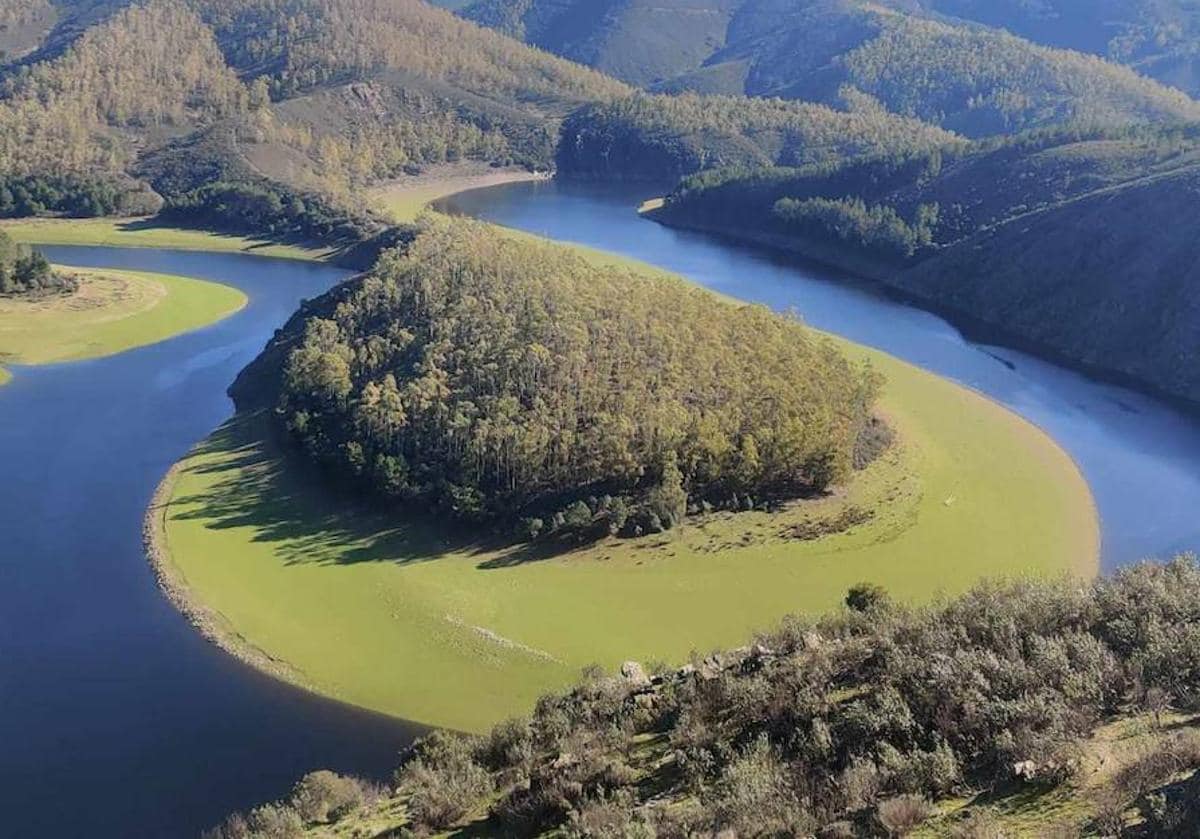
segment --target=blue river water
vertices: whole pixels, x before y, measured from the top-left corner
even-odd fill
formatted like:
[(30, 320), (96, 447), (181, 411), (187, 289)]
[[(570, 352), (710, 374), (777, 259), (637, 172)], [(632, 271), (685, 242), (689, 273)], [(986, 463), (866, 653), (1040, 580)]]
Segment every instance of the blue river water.
[(252, 301), (243, 311), (215, 325), (156, 345), (97, 360), (13, 369), (14, 379), (0, 389), (0, 806), (0, 836), (193, 837), (230, 811), (281, 796), (302, 773), (321, 766), (385, 777), (418, 728), (304, 693), (258, 673), (205, 642), (162, 596), (144, 556), (140, 533), (143, 514), (155, 487), (169, 466), (233, 412), (225, 389), (305, 297), (317, 296), (346, 275), (331, 267), (239, 255), (58, 247), (44, 249), (52, 260), (66, 264), (150, 270), (217, 280), (242, 288)]

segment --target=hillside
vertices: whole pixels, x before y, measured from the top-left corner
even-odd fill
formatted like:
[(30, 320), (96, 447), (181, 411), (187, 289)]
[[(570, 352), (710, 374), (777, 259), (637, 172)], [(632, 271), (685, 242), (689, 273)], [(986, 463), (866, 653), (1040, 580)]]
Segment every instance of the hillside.
[(819, 619), (792, 618), (746, 647), (701, 657), (679, 669), (658, 669), (652, 674), (628, 661), (617, 675), (591, 672), (569, 693), (543, 697), (529, 718), (511, 721), (476, 739), (437, 734), (417, 744), (396, 772), (394, 793), (321, 773), (304, 778), (290, 799), (232, 817), (208, 836), (229, 839), (279, 824), (283, 835), (346, 836), (408, 830), (433, 833), (464, 826), (463, 835), (661, 836), (742, 835), (998, 837), (1011, 835), (1190, 836), (1200, 824), (1200, 730), (1190, 710), (1200, 687), (1195, 661), (1200, 573), (1193, 558), (1163, 566), (1143, 565), (1093, 583), (984, 585), (958, 599), (916, 611), (893, 607), (882, 589), (865, 585), (850, 590), (846, 610)]
[[(536, 0), (483, 0), (466, 12), (476, 19), (568, 57), (601, 68), (630, 82), (660, 90), (775, 96), (830, 104), (878, 102), (894, 113), (921, 118), (965, 135), (984, 136), (1058, 124), (1195, 119), (1200, 112), (1186, 96), (1099, 57), (1044, 46), (1001, 31), (933, 15), (899, 2), (892, 8), (856, 0), (762, 0), (675, 4), (611, 3), (600, 13), (582, 14), (576, 6)], [(642, 25), (651, 17), (657, 25)]]
[(915, 119), (894, 116), (876, 109), (862, 112), (846, 112), (815, 104), (730, 96), (668, 95), (641, 94), (581, 109), (564, 122), (556, 160), (561, 174), (625, 179), (646, 179), (661, 182), (705, 169), (727, 167), (838, 165), (854, 158), (884, 154), (904, 155), (965, 145), (959, 137)]
[(1084, 135), (1062, 134), (1031, 137), (1004, 144), (869, 161), (830, 169), (776, 169), (713, 171), (687, 179), (655, 217), (670, 224), (720, 231), (805, 253), (873, 277), (977, 326), (1063, 359), (1191, 401), (1200, 400), (1200, 379), (1189, 359), (1196, 344), (1193, 314), (1200, 303), (1190, 266), (1199, 257), (1191, 237), (1181, 236), (1174, 221), (1193, 207), (1200, 153), (1194, 132), (1131, 130)]
[(334, 236), (330, 243), (345, 245), (383, 229), (357, 196), (362, 187), (435, 163), (465, 159), (543, 169), (551, 167), (559, 120), (582, 104), (628, 95), (629, 88), (596, 72), (530, 48), (417, 0), (155, 0), (118, 10), (119, 3), (77, 3), (56, 7), (66, 21), (103, 20), (75, 38), (64, 22), (58, 40), (11, 70), (0, 86), (0, 167), (6, 172), (1, 215), (131, 213), (155, 212), (163, 203), (173, 219), (290, 239)]

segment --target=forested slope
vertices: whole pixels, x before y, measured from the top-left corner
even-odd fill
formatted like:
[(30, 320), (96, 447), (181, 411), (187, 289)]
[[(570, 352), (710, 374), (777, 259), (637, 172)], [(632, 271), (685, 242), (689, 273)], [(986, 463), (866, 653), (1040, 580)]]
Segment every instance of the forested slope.
[(173, 218), (292, 238), (322, 237), (336, 230), (337, 244), (380, 230), (355, 196), (358, 187), (432, 163), (469, 158), (499, 164), (552, 167), (558, 121), (579, 105), (627, 95), (629, 88), (594, 71), (528, 47), (417, 0), (152, 0), (118, 10), (118, 4), (75, 4), (56, 11), (104, 18), (80, 36), (34, 54), (0, 78), (0, 214), (153, 212), (164, 200)]
[(781, 165), (834, 165), (860, 156), (887, 153), (901, 155), (965, 145), (959, 137), (918, 120), (894, 116), (878, 109), (849, 113), (817, 104), (729, 96), (667, 95), (642, 94), (581, 109), (564, 122), (556, 161), (562, 174), (659, 180), (717, 167)]

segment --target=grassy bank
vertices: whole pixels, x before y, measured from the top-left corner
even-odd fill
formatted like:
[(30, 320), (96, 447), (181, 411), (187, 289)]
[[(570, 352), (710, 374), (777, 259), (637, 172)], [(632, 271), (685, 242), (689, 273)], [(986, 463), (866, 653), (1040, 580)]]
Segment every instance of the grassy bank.
[[(153, 343), (215, 322), (244, 307), (248, 299), (242, 292), (221, 284), (182, 277), (120, 270), (60, 269), (80, 276), (80, 288), (72, 294), (35, 299), (0, 298), (0, 362), (23, 364), (42, 364), (105, 356)], [(0, 385), (8, 376), (0, 369)]]
[(323, 259), (330, 251), (276, 243), (240, 236), (200, 230), (166, 226), (147, 218), (133, 219), (98, 218), (94, 219), (30, 219), (0, 223), (0, 228), (15, 240), (31, 244), (153, 248), (244, 253), (270, 257), (308, 260)]
[[(157, 517), (162, 561), (190, 600), (207, 608), (208, 631), (229, 647), (287, 664), (273, 669), (318, 691), (362, 706), (429, 723), (474, 731), (529, 708), (540, 692), (569, 683), (587, 664), (615, 665), (628, 658), (682, 662), (692, 651), (739, 644), (786, 612), (834, 609), (852, 583), (873, 580), (908, 602), (961, 591), (983, 576), (1096, 572), (1098, 529), (1088, 489), (1070, 459), (1037, 429), (982, 396), (873, 351), (872, 358), (889, 379), (884, 407), (903, 441), (844, 490), (827, 499), (793, 504), (782, 512), (710, 516), (665, 536), (603, 542), (559, 556), (539, 557), (472, 542), (418, 519), (404, 520), (369, 513), (324, 487), (305, 467), (282, 459), (257, 416), (240, 416), (213, 434), (182, 463)], [(866, 511), (869, 519), (843, 527), (851, 511)], [(823, 538), (796, 538), (828, 530)]]
[(510, 183), (545, 179), (545, 175), (536, 174), (523, 169), (496, 169), (481, 163), (437, 165), (422, 175), (406, 177), (375, 187), (369, 191), (368, 198), (375, 206), (398, 222), (413, 222), (429, 204), (439, 199), (464, 191)]

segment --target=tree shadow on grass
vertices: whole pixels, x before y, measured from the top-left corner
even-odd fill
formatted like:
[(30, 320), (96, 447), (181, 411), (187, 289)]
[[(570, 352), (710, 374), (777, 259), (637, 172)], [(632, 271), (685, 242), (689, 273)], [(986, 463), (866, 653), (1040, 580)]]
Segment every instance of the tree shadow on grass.
[(480, 570), (496, 570), (565, 556), (595, 544), (596, 540), (552, 539), (516, 544), (494, 532), (474, 532), (437, 521), (431, 514), (386, 507), (350, 488), (340, 487), (317, 467), (286, 448), (278, 437), (265, 410), (238, 413), (194, 449), (182, 466), (184, 476), (202, 476), (204, 489), (171, 498), (167, 519), (177, 521), (199, 521), (212, 530), (253, 528), (253, 542), (270, 544), (288, 565), (346, 565), (364, 562), (390, 562), (402, 565), (436, 560), (452, 553), (478, 557)]
[(267, 236), (255, 231), (246, 231), (238, 232), (214, 226), (208, 226), (181, 219), (176, 221), (153, 216), (146, 218), (140, 218), (116, 223), (115, 228), (121, 232), (144, 232), (182, 230), (190, 230), (237, 242), (251, 242), (244, 249), (248, 252), (284, 245), (319, 250), (325, 246), (320, 243), (297, 235), (287, 236)]
[(331, 487), (315, 467), (287, 454), (270, 433), (269, 419), (261, 412), (237, 414), (197, 447), (182, 467), (184, 475), (203, 476), (204, 489), (191, 494), (174, 496), (168, 519), (201, 521), (209, 529), (253, 528), (252, 542), (269, 543), (287, 564), (334, 565), (371, 561), (390, 561), (403, 564), (434, 559), (446, 552), (464, 547), (434, 525), (372, 508), (360, 499)]

